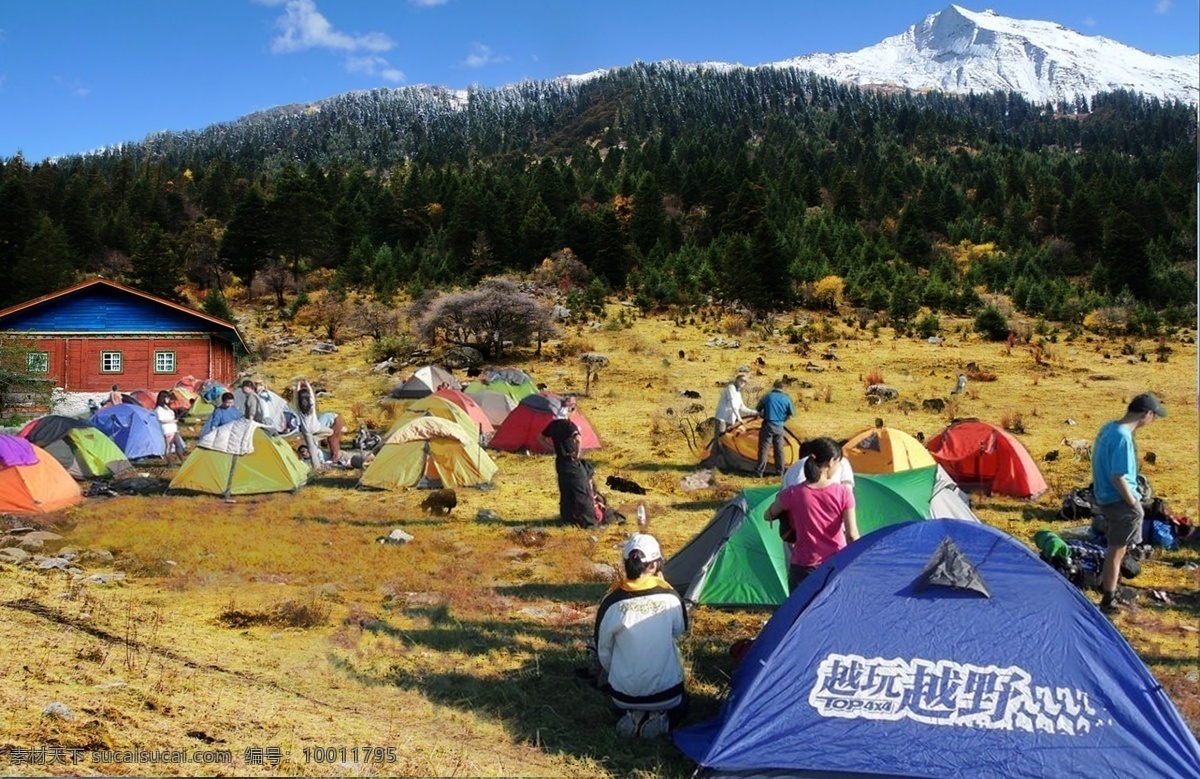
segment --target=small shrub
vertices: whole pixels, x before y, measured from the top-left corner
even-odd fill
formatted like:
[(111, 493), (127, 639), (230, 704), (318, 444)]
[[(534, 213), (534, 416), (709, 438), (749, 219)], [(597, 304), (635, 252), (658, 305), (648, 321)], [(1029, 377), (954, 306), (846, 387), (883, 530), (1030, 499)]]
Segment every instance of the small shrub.
[(568, 337), (561, 340), (554, 348), (554, 357), (558, 360), (572, 359), (577, 357), (585, 352), (593, 351), (591, 344), (578, 338)]
[(976, 316), (974, 324), (976, 331), (992, 341), (1003, 341), (1008, 337), (1009, 327), (1006, 317), (994, 306), (988, 306)]
[(242, 628), (263, 625), (278, 627), (309, 628), (327, 624), (331, 609), (328, 605), (319, 603), (315, 599), (308, 602), (285, 601), (266, 610), (252, 611), (239, 610), (233, 603), (218, 615), (218, 621), (227, 627)]
[(865, 386), (877, 385), (884, 384), (884, 375), (877, 370), (872, 370), (872, 371), (863, 376), (863, 382)]
[(382, 362), (389, 359), (400, 361), (407, 359), (418, 346), (415, 340), (408, 332), (395, 336), (386, 336), (372, 343), (367, 351), (368, 360), (373, 363)]
[(747, 332), (747, 322), (744, 316), (737, 314), (727, 314), (721, 318), (720, 325), (720, 329), (724, 334), (735, 337), (741, 337)]
[(218, 288), (212, 287), (208, 292), (203, 302), (201, 307), (204, 312), (211, 316), (230, 322), (234, 321), (234, 314), (226, 299)]
[(938, 316), (932, 312), (928, 312), (916, 323), (916, 330), (919, 336), (926, 339), (937, 335), (940, 331), (940, 320)]
[(975, 382), (991, 382), (996, 381), (998, 374), (986, 372), (969, 372), (965, 374), (969, 380)]
[(1001, 426), (1006, 430), (1015, 434), (1024, 434), (1026, 430), (1023, 419), (1023, 414), (1018, 411), (1009, 411), (1002, 414), (1000, 418)]

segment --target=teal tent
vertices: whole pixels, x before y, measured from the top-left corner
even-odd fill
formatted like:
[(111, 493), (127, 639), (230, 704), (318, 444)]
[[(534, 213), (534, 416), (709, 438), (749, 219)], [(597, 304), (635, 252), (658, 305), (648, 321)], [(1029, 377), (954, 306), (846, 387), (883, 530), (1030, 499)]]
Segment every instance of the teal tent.
[[(776, 523), (767, 523), (763, 516), (780, 489), (776, 486), (748, 488), (722, 507), (705, 527), (664, 564), (664, 576), (686, 601), (696, 604), (725, 607), (774, 607), (786, 600), (788, 560)], [(913, 520), (941, 517), (953, 517), (979, 521), (971, 511), (966, 493), (959, 489), (939, 465), (887, 474), (855, 474), (856, 515), (860, 534), (864, 536), (882, 528)]]

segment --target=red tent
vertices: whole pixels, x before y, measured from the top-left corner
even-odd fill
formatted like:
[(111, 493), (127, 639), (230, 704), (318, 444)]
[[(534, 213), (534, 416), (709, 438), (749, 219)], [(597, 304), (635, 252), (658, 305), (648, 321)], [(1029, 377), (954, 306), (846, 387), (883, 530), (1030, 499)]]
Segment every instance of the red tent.
[(1047, 484), (1027, 450), (1011, 433), (997, 426), (975, 419), (965, 419), (956, 421), (927, 442), (926, 446), (935, 459), (962, 488), (969, 489), (981, 489), (1020, 498), (1035, 498), (1047, 490)]
[[(504, 420), (489, 443), (489, 449), (512, 452), (551, 453), (551, 449), (543, 448), (537, 440), (539, 435), (555, 417), (563, 399), (558, 395), (546, 392), (524, 396), (517, 406)], [(588, 421), (577, 409), (569, 417), (579, 428), (581, 436), (581, 452), (602, 448), (598, 437)]]
[(495, 429), (485, 412), (475, 400), (461, 391), (448, 387), (442, 387), (434, 392), (433, 396), (447, 400), (463, 409), (478, 427), (480, 436), (487, 438), (494, 434)]

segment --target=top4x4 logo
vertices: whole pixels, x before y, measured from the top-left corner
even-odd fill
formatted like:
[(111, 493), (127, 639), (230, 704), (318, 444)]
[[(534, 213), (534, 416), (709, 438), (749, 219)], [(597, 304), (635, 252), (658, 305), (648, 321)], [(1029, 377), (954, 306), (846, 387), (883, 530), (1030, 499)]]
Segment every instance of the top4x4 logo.
[(927, 724), (1077, 735), (1112, 723), (1096, 706), (1087, 693), (1073, 688), (1033, 685), (1030, 674), (1019, 667), (978, 666), (946, 660), (868, 658), (852, 654), (830, 654), (823, 659), (807, 701), (823, 716), (854, 719), (891, 720), (910, 719)]

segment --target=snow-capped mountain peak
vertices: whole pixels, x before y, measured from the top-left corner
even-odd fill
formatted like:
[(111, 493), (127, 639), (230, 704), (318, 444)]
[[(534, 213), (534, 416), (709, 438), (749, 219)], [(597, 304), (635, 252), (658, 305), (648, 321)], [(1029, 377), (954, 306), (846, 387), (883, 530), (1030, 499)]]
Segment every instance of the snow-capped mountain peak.
[(826, 76), (865, 85), (962, 92), (1017, 91), (1033, 102), (1071, 101), (1078, 95), (1086, 96), (1116, 89), (1127, 89), (1166, 99), (1178, 99), (1195, 104), (1200, 96), (1200, 55), (1173, 57), (1150, 54), (1105, 37), (1085, 35), (1050, 21), (1012, 19), (988, 10), (975, 12), (954, 4), (900, 33), (875, 45), (852, 53), (809, 55), (771, 64), (812, 70)]

